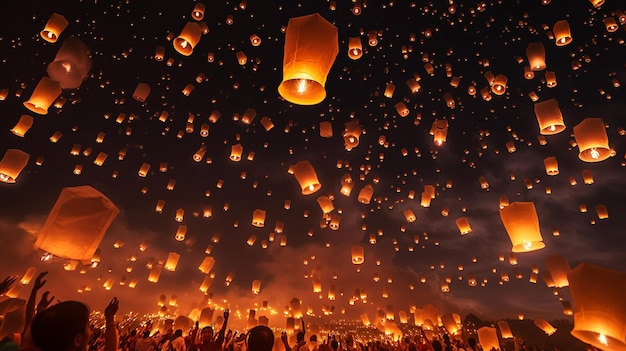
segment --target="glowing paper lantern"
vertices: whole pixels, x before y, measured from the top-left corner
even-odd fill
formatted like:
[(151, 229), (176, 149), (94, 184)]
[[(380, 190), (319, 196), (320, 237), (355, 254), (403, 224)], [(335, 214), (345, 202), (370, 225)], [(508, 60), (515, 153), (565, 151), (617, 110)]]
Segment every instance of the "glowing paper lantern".
[(541, 236), (538, 218), (534, 203), (530, 202), (514, 202), (500, 210), (500, 217), (503, 223), (513, 245), (512, 252), (525, 252), (537, 250), (546, 247)]
[(332, 123), (330, 122), (324, 121), (319, 123), (319, 132), (321, 137), (327, 138), (331, 138), (333, 136)]
[(55, 58), (47, 67), (47, 72), (51, 79), (59, 82), (61, 87), (65, 89), (74, 89), (79, 87), (93, 65), (90, 50), (83, 41), (75, 37), (73, 37), (64, 41)]
[(559, 174), (558, 163), (556, 157), (552, 156), (551, 156), (544, 159), (544, 164), (547, 175), (554, 176)]
[(314, 193), (320, 189), (322, 185), (320, 183), (317, 177), (317, 175), (313, 167), (308, 160), (306, 160), (297, 162), (292, 168), (293, 174), (298, 182), (300, 186), (303, 195), (309, 195)]
[(545, 332), (548, 336), (551, 336), (557, 330), (551, 324), (544, 319), (540, 318), (538, 318), (534, 320), (534, 324), (540, 329)]
[(569, 44), (572, 40), (571, 32), (570, 27), (567, 20), (559, 20), (554, 24), (553, 28), (553, 32), (555, 37), (556, 45), (559, 46), (564, 46)]
[(17, 149), (7, 149), (3, 157), (0, 161), (0, 181), (7, 183), (15, 183), (18, 176), (28, 163), (30, 155), (21, 150)]
[(181, 32), (178, 37), (173, 40), (173, 45), (176, 51), (185, 56), (190, 56), (192, 53), (194, 48), (198, 43), (203, 33), (203, 28), (196, 22), (187, 22), (187, 23)]
[(530, 42), (526, 48), (526, 54), (529, 64), (531, 71), (541, 71), (546, 68), (545, 55), (545, 48), (542, 42)]
[(482, 327), (477, 330), (478, 339), (481, 346), (483, 350), (493, 350), (491, 349), (500, 350), (500, 348), (499, 341), (496, 328), (490, 327)]
[(33, 112), (41, 115), (45, 115), (48, 113), (48, 109), (59, 95), (61, 94), (62, 90), (60, 83), (47, 77), (43, 77), (41, 79), (35, 88), (29, 100), (24, 102), (24, 106)]
[(119, 212), (118, 208), (104, 195), (90, 186), (79, 186), (63, 188), (44, 225), (40, 231), (34, 245), (35, 249), (40, 249), (62, 258), (78, 260), (85, 262), (90, 262), (110, 224)]
[(238, 162), (242, 159), (241, 158), (243, 151), (243, 146), (240, 144), (236, 144), (231, 146), (231, 152), (229, 157), (231, 161)]
[(596, 212), (599, 220), (600, 219), (605, 219), (609, 217), (607, 207), (604, 205), (597, 205), (596, 208)]
[(351, 262), (354, 264), (360, 264), (364, 263), (364, 248), (361, 246), (357, 245), (353, 245), (351, 248)]
[(373, 195), (373, 190), (374, 192), (373, 186), (370, 184), (366, 184), (360, 191), (358, 195), (358, 201), (361, 203), (365, 204), (369, 204)]
[(348, 47), (348, 55), (352, 60), (356, 60), (362, 57), (362, 52), (363, 54), (361, 39), (358, 37), (351, 37), (349, 38)]
[(47, 22), (44, 28), (40, 33), (41, 37), (48, 42), (52, 43), (56, 42), (59, 36), (68, 25), (69, 23), (64, 16), (56, 13), (53, 13)]
[(138, 83), (138, 84), (132, 96), (134, 100), (141, 102), (145, 102), (150, 93), (151, 88), (149, 84), (145, 83)]
[(613, 270), (588, 263), (582, 263), (568, 273), (568, 277), (570, 284), (569, 289), (574, 307), (574, 327), (570, 334), (584, 342), (605, 350), (626, 350), (626, 316), (623, 312), (626, 308), (626, 303), (621, 292), (626, 288), (626, 273)]
[(545, 135), (549, 135), (556, 134), (566, 129), (558, 103), (557, 99), (548, 99), (534, 104), (534, 110), (540, 129), (540, 134)]
[(492, 87), (491, 85), (491, 90), (494, 94), (499, 95), (503, 95), (506, 91), (508, 79), (506, 75), (500, 74), (495, 77)]
[(567, 260), (563, 255), (554, 254), (546, 256), (546, 269), (551, 279), (552, 285), (549, 287), (554, 287), (559, 288), (568, 286), (569, 284), (567, 277), (567, 275), (571, 269)]
[(202, 273), (206, 274), (210, 273), (210, 272), (215, 264), (215, 260), (213, 257), (207, 256), (206, 256), (201, 263), (199, 267), (199, 269)]
[(504, 339), (511, 338), (513, 338), (514, 337), (512, 333), (509, 325), (507, 321), (503, 320), (497, 322), (500, 333)]
[(608, 138), (603, 120), (600, 118), (586, 118), (573, 128), (575, 139), (579, 149), (579, 157), (582, 161), (589, 162), (597, 162), (605, 160), (612, 154), (608, 142)]
[(255, 209), (253, 213), (252, 224), (253, 226), (258, 227), (263, 227), (266, 215), (266, 211), (261, 209)]
[(202, 3), (196, 3), (193, 10), (191, 14), (193, 19), (197, 21), (201, 21), (204, 18), (206, 6)]
[(283, 64), (283, 79), (278, 88), (278, 92), (287, 101), (301, 105), (314, 105), (324, 100), (326, 96), (325, 85), (328, 74), (338, 53), (338, 29), (327, 21), (320, 14), (315, 14), (291, 18), (286, 29)]
[(179, 225), (177, 230), (175, 234), (175, 240), (178, 241), (184, 241), (185, 239), (186, 234), (187, 230), (187, 226), (185, 225)]
[(20, 137), (24, 137), (25, 133), (32, 127), (34, 120), (33, 116), (27, 115), (21, 115), (19, 120), (17, 123), (11, 130), (12, 133)]
[(441, 120), (435, 120), (431, 128), (431, 131), (436, 145), (442, 145), (445, 141), (446, 143), (448, 128), (448, 123), (447, 119), (443, 119)]
[(472, 231), (472, 229), (467, 218), (468, 217), (461, 217), (455, 220), (455, 222), (462, 236), (463, 235), (473, 232)]
[(153, 283), (157, 283), (160, 277), (161, 272), (163, 267), (160, 265), (154, 265), (150, 270), (149, 276), (148, 277), (148, 281)]
[(175, 252), (170, 252), (166, 261), (164, 268), (169, 271), (175, 271), (181, 255)]
[(331, 199), (327, 196), (321, 196), (317, 198), (318, 205), (319, 205), (323, 213), (329, 213), (333, 211), (334, 207)]

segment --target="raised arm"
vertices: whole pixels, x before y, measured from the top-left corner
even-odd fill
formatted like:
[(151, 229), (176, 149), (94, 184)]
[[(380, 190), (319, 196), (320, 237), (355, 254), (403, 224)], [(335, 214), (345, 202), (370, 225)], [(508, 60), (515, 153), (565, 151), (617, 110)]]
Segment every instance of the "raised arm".
[(221, 347), (224, 341), (225, 335), (225, 329), (226, 331), (229, 315), (229, 309), (225, 309), (223, 315), (224, 320), (222, 324), (221, 329), (219, 330), (216, 342)]
[(17, 279), (17, 277), (15, 276), (8, 276), (1, 282), (0, 283), (0, 296), (6, 293), (12, 285)]
[(32, 289), (29, 298), (25, 307), (25, 323), (24, 328), (22, 332), (23, 337), (30, 326), (36, 312), (39, 312), (45, 309), (50, 303), (54, 297), (48, 299), (47, 297), (49, 293), (48, 291), (44, 292), (41, 300), (37, 306), (37, 311), (35, 308), (35, 303), (37, 299), (37, 294), (40, 289), (45, 285), (47, 281), (43, 279), (48, 272), (41, 272), (36, 278)]
[(105, 327), (105, 333), (104, 337), (105, 341), (104, 351), (117, 351), (119, 341), (118, 340), (117, 325), (115, 322), (115, 316), (117, 312), (119, 307), (119, 302), (115, 296), (104, 310), (106, 324)]

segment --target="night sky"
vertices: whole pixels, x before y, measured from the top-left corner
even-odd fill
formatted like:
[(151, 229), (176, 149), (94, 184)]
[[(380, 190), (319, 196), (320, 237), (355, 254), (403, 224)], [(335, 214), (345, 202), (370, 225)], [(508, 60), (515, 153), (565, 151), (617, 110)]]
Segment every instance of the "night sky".
[[(284, 326), (284, 311), (294, 297), (300, 299), (308, 320), (356, 319), (364, 312), (372, 319), (379, 310), (401, 313), (433, 303), (442, 313), (474, 314), (486, 318), (565, 318), (561, 300), (569, 301), (568, 288), (549, 288), (542, 279), (547, 255), (563, 255), (573, 268), (584, 261), (625, 272), (623, 219), (625, 214), (624, 137), (626, 97), (620, 85), (626, 82), (624, 38), (626, 26), (618, 24), (622, 1), (610, 0), (597, 9), (588, 1), (555, 0), (545, 5), (539, 0), (484, 2), (368, 1), (359, 16), (352, 13), (354, 2), (338, 1), (334, 10), (328, 1), (290, 1), (208, 2), (203, 21), (208, 29), (188, 57), (178, 53), (171, 42), (192, 19), (193, 1), (145, 2), (69, 1), (7, 1), (0, 13), (0, 91), (8, 92), (0, 103), (0, 153), (18, 148), (31, 156), (14, 184), (0, 183), (0, 274), (22, 276), (29, 266), (49, 273), (46, 288), (60, 300), (77, 299), (99, 310), (114, 296), (120, 297), (120, 312), (157, 313), (159, 296), (178, 297), (169, 313), (187, 315), (207, 306), (240, 312), (231, 325), (245, 326), (247, 310), (261, 307), (265, 301), (275, 314), (267, 313), (271, 325)], [(73, 271), (64, 270), (65, 259), (55, 256), (46, 263), (39, 259), (46, 253), (32, 245), (63, 188), (89, 185), (108, 197), (120, 211), (99, 245), (101, 261), (95, 269), (81, 264)], [(284, 100), (276, 90), (282, 79), (285, 32), (290, 18), (317, 13), (338, 28), (339, 52), (325, 82), (327, 97), (319, 104), (304, 107)], [(23, 107), (66, 39), (78, 37), (91, 50), (93, 66), (78, 89), (65, 89), (45, 116)], [(511, 255), (512, 245), (498, 213), (501, 196), (512, 202), (534, 202), (545, 249)], [(613, 156), (600, 162), (581, 161), (572, 128), (588, 117), (603, 119)], [(531, 92), (541, 101), (557, 99), (567, 129), (555, 135), (546, 135), (542, 146)], [(323, 187), (313, 194), (304, 196), (289, 167), (304, 159), (310, 161)], [(526, 48), (533, 41), (545, 46), (547, 68), (525, 80)], [(69, 23), (54, 44), (39, 35), (53, 12), (65, 16)], [(157, 283), (149, 282), (147, 263), (164, 264), (170, 251), (181, 255), (175, 272), (163, 270)], [(484, 100), (479, 91), (490, 87), (485, 72), (508, 76), (506, 93)], [(574, 41), (557, 47), (551, 31), (557, 20), (568, 20)], [(363, 129), (358, 146), (347, 151), (342, 134), (346, 123), (356, 121)], [(334, 198), (332, 216), (340, 219), (338, 230), (331, 230), (316, 200), (322, 195)], [(206, 255), (216, 259), (208, 295), (198, 290), (206, 275), (197, 268)], [(437, 146), (429, 132), (434, 121), (444, 119), (449, 123), (446, 143)], [(34, 117), (33, 127), (22, 138), (10, 132), (23, 113)], [(360, 37), (364, 55), (355, 61), (348, 57), (348, 38)], [(558, 159), (559, 175), (547, 176), (543, 160), (551, 155)], [(134, 100), (132, 94), (140, 82), (152, 88), (145, 102)], [(427, 208), (419, 204), (425, 185), (434, 186), (436, 195)], [(369, 205), (356, 200), (360, 190), (369, 183), (375, 189)], [(351, 264), (351, 246), (364, 247), (364, 264)], [(355, 185), (349, 197), (341, 194), (341, 179), (348, 173)], [(251, 225), (254, 210), (266, 210), (265, 226)], [(462, 236), (454, 221), (466, 216), (472, 232)], [(244, 146), (241, 162), (229, 160), (232, 144)], [(320, 122), (331, 122), (333, 137), (320, 137)], [(185, 241), (174, 240), (179, 224), (188, 226)], [(556, 87), (547, 87), (544, 71), (556, 73)], [(413, 94), (405, 82), (418, 77), (421, 90)], [(402, 101), (410, 111), (402, 118), (394, 106)], [(249, 125), (241, 119), (249, 108), (257, 113)], [(604, 18), (614, 18), (618, 30), (608, 32)], [(377, 31), (378, 45), (368, 46), (368, 32)], [(605, 205), (610, 217), (598, 219), (597, 205)], [(152, 165), (146, 177), (137, 175), (143, 162)], [(592, 171), (594, 184), (584, 184), (583, 170)], [(389, 82), (397, 86), (391, 98), (383, 95)], [(26, 299), (32, 284), (21, 287), (18, 297)], [(101, 167), (93, 163), (100, 152), (108, 156)], [(250, 291), (253, 280), (261, 280), (259, 295)], [(199, 163), (192, 156), (202, 147), (207, 151)], [(165, 49), (163, 61), (154, 60), (159, 45)], [(268, 131), (260, 121), (267, 116), (275, 126)], [(455, 108), (447, 107), (444, 94), (453, 96)], [(408, 223), (404, 211), (412, 210), (417, 220)], [(536, 283), (528, 281), (535, 266), (539, 273)], [(256, 33), (262, 42), (254, 47), (249, 37)], [(237, 62), (238, 51), (248, 56), (244, 65)], [(174, 220), (178, 209), (185, 210), (182, 222)], [(159, 200), (165, 201), (161, 214), (154, 210)], [(63, 134), (57, 142), (49, 141), (55, 131)], [(284, 223), (284, 233), (276, 233), (276, 222)], [(201, 136), (202, 124), (209, 125), (208, 136)], [(477, 278), (477, 286), (468, 286), (468, 276)], [(182, 92), (189, 83), (195, 87), (187, 96)], [(426, 73), (425, 63), (433, 64), (434, 74)], [(208, 120), (215, 110), (222, 116), (216, 121)], [(313, 292), (315, 281), (321, 282), (322, 292)], [(476, 86), (476, 96), (468, 94), (468, 86)], [(332, 285), (337, 299), (327, 298)], [(450, 84), (453, 77), (460, 78), (457, 88)], [(447, 279), (450, 292), (441, 292)], [(112, 289), (102, 287), (109, 278)], [(70, 154), (77, 144), (79, 155)], [(170, 117), (159, 120), (164, 110)]]

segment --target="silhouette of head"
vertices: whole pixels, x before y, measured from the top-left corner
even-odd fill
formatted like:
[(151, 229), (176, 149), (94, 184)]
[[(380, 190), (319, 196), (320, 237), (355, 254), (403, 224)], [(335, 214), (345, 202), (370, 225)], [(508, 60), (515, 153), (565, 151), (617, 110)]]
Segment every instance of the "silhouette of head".
[(247, 341), (247, 346), (249, 351), (270, 351), (273, 349), (274, 341), (274, 335), (271, 329), (266, 326), (260, 325), (253, 328), (248, 332)]
[(88, 319), (89, 317), (89, 310), (85, 304), (75, 301), (65, 301), (52, 306), (36, 314), (31, 325), (31, 332), (34, 344), (42, 351), (81, 351), (88, 349), (91, 332)]

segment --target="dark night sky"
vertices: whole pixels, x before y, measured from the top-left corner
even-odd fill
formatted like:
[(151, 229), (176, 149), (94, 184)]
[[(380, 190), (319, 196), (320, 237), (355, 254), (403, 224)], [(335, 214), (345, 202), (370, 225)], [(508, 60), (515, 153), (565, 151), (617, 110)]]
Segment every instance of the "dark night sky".
[[(626, 98), (618, 83), (626, 82), (624, 25), (608, 33), (602, 18), (615, 17), (621, 1), (609, 0), (598, 10), (587, 1), (554, 0), (546, 6), (537, 0), (491, 2), (459, 1), (453, 14), (445, 2), (369, 1), (360, 16), (352, 15), (350, 2), (341, 0), (332, 11), (328, 1), (285, 1), (207, 3), (205, 19), (210, 32), (203, 36), (190, 57), (178, 54), (166, 37), (178, 34), (191, 17), (194, 1), (145, 2), (67, 1), (8, 1), (0, 14), (0, 89), (8, 89), (7, 98), (0, 102), (0, 152), (18, 148), (30, 154), (30, 160), (14, 184), (0, 184), (0, 274), (21, 276), (29, 266), (49, 273), (48, 287), (60, 300), (77, 299), (97, 308), (114, 296), (120, 297), (122, 311), (157, 312), (159, 295), (178, 296), (178, 307), (170, 307), (171, 313), (188, 314), (207, 305), (239, 311), (245, 324), (246, 311), (267, 301), (277, 314), (270, 316), (270, 324), (283, 326), (283, 309), (297, 296), (312, 318), (357, 319), (364, 311), (372, 318), (378, 309), (409, 312), (430, 302), (444, 312), (472, 313), (489, 318), (525, 317), (565, 318), (559, 299), (569, 300), (568, 288), (551, 289), (539, 278), (536, 284), (528, 282), (533, 264), (543, 272), (547, 255), (564, 255), (572, 268), (585, 261), (624, 272), (624, 137), (620, 135)], [(62, 188), (89, 184), (107, 196), (120, 210), (100, 244), (102, 261), (99, 267), (64, 271), (61, 258), (42, 263), (32, 244)], [(290, 18), (317, 12), (338, 28), (339, 52), (326, 81), (327, 99), (314, 106), (296, 106), (282, 99), (276, 90), (282, 79), (283, 32)], [(23, 107), (63, 43), (70, 36), (77, 36), (91, 49), (94, 67), (78, 89), (63, 89), (64, 106), (50, 108), (48, 115), (37, 115)], [(501, 195), (513, 201), (534, 201), (546, 248), (516, 255), (518, 265), (509, 264), (511, 244), (497, 211)], [(573, 127), (587, 117), (602, 118), (615, 156), (598, 163), (582, 162), (573, 144)], [(529, 93), (534, 91), (541, 101), (556, 98), (568, 129), (538, 144), (539, 130)], [(524, 79), (525, 49), (529, 42), (543, 42), (548, 70), (556, 73), (558, 85), (548, 89), (542, 71), (531, 80)], [(289, 166), (308, 159), (316, 171), (323, 188), (313, 195), (303, 196)], [(488, 87), (485, 71), (508, 76), (507, 94), (486, 100), (467, 94), (467, 86)], [(322, 228), (317, 196), (334, 194), (334, 214), (342, 214), (339, 231)], [(70, 22), (56, 43), (45, 42), (39, 34), (52, 12), (63, 14)], [(164, 271), (157, 283), (148, 282), (148, 260), (164, 261), (170, 251), (182, 255), (175, 272)], [(197, 290), (205, 276), (198, 268), (208, 244), (216, 261), (210, 298)], [(365, 131), (358, 147), (346, 151), (341, 134), (345, 123), (357, 119)], [(559, 48), (549, 36), (553, 23), (566, 18), (572, 29), (573, 43)], [(450, 124), (446, 144), (436, 146), (429, 131), (434, 120), (446, 118)], [(23, 139), (10, 132), (23, 113), (33, 115), (35, 123)], [(272, 241), (263, 249), (260, 241), (268, 240), (277, 221), (284, 221), (285, 248)], [(356, 61), (347, 57), (347, 39), (359, 35), (365, 53)], [(186, 241), (173, 239), (179, 224), (173, 219), (178, 208), (185, 209)], [(137, 83), (148, 83), (152, 91), (144, 104), (131, 98)], [(350, 263), (350, 246), (363, 245), (366, 262), (358, 267)], [(357, 193), (366, 184), (374, 184), (374, 199), (368, 205), (357, 202)], [(437, 195), (427, 209), (419, 205), (424, 185), (434, 185)], [(558, 158), (560, 175), (547, 176), (542, 160), (550, 155)], [(356, 183), (349, 198), (340, 194), (341, 177), (348, 172)], [(255, 208), (268, 211), (263, 229), (250, 225)], [(466, 216), (474, 231), (461, 237), (454, 220)], [(240, 142), (245, 152), (240, 163), (229, 160), (230, 146)], [(332, 121), (334, 137), (321, 138), (318, 129), (320, 121)], [(367, 291), (367, 303), (348, 304), (356, 289)], [(405, 82), (418, 73), (422, 90), (412, 94)], [(258, 114), (250, 126), (237, 119), (250, 107)], [(368, 31), (378, 30), (378, 47), (367, 46)], [(203, 162), (193, 162), (192, 155), (204, 144), (207, 151)], [(444, 67), (449, 63), (460, 84), (454, 89)], [(402, 100), (411, 112), (401, 118), (393, 106)], [(610, 218), (599, 220), (594, 208), (606, 204)], [(583, 185), (582, 170), (592, 170), (595, 184)], [(147, 178), (136, 173), (143, 162), (153, 165)], [(467, 286), (468, 273), (487, 283), (474, 287)], [(392, 98), (382, 96), (388, 82), (398, 86)], [(456, 108), (449, 109), (442, 98), (446, 92), (455, 98)], [(156, 46), (165, 46), (165, 61), (154, 60)], [(100, 151), (109, 155), (102, 167), (92, 163)], [(262, 280), (261, 293), (253, 295), (250, 288), (254, 279)], [(423, 54), (436, 69), (432, 77), (424, 70)], [(259, 121), (266, 115), (276, 125), (268, 132)], [(338, 298), (331, 302), (326, 295), (331, 284), (336, 287)], [(408, 224), (402, 213), (411, 208), (417, 220)], [(240, 66), (234, 53), (244, 51), (249, 61)], [(322, 294), (312, 292), (313, 279), (322, 281)], [(207, 121), (213, 110), (222, 112), (216, 124)], [(250, 45), (251, 33), (263, 39), (259, 47)], [(153, 211), (158, 200), (166, 200), (162, 214)], [(48, 140), (56, 130), (64, 134), (56, 144)], [(203, 122), (210, 125), (208, 138), (199, 134)], [(188, 97), (181, 92), (189, 82), (196, 86)], [(211, 218), (202, 218), (203, 205), (212, 207)], [(439, 288), (448, 276), (451, 280), (447, 294)], [(69, 154), (74, 144), (81, 144), (81, 155)], [(107, 278), (115, 282), (110, 292), (102, 287)], [(171, 116), (165, 123), (157, 118), (165, 109)], [(517, 151), (508, 153), (505, 143), (513, 140)], [(489, 189), (480, 189), (480, 176), (488, 180)], [(405, 59), (400, 48), (406, 44), (412, 48)], [(202, 72), (208, 78), (199, 85), (194, 79)], [(229, 271), (235, 274), (229, 287), (224, 283)], [(123, 161), (116, 156), (122, 147), (128, 150)], [(376, 245), (368, 244), (370, 233), (377, 233)], [(259, 238), (252, 246), (245, 244), (251, 234)], [(138, 281), (134, 290), (118, 283)], [(73, 175), (75, 165), (83, 165), (82, 175)], [(26, 298), (31, 286), (24, 286), (19, 297)], [(166, 190), (169, 179), (176, 179), (174, 190)], [(138, 250), (141, 242), (150, 243), (145, 253)], [(120, 112), (128, 116), (122, 123), (115, 122)], [(193, 132), (184, 132), (192, 115)], [(100, 132), (106, 133), (103, 143), (95, 142)], [(233, 25), (225, 24), (227, 15), (233, 15)], [(508, 273), (509, 282), (501, 281), (501, 273)], [(84, 286), (92, 287), (90, 292), (77, 293)], [(580, 62), (580, 69), (572, 69), (572, 61)], [(253, 161), (245, 158), (251, 150), (255, 153)], [(167, 173), (158, 169), (166, 161)], [(332, 305), (334, 314), (323, 316)], [(216, 61), (206, 61), (211, 51)], [(382, 135), (389, 144), (379, 144)]]

